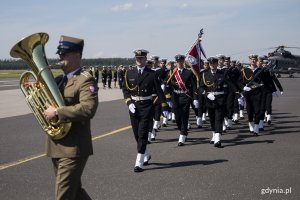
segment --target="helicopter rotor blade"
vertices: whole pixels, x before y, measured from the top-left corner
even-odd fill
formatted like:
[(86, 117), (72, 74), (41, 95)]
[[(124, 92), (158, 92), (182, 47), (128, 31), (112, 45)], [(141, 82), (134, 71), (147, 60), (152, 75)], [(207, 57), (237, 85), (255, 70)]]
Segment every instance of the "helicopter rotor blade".
[(284, 47), (287, 48), (300, 49), (300, 47)]

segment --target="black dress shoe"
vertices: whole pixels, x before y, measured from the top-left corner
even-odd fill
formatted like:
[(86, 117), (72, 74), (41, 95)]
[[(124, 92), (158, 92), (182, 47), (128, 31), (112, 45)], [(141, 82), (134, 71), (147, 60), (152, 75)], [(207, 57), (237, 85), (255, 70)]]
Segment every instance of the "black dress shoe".
[(258, 136), (258, 133), (254, 132), (253, 133), (254, 136)]
[(198, 125), (199, 130), (201, 128), (203, 127), (200, 125)]
[(218, 148), (221, 148), (222, 147), (221, 142), (221, 141), (218, 142), (213, 145)]
[(166, 127), (167, 126), (164, 122), (162, 125), (162, 127)]
[(151, 141), (155, 141), (156, 139), (155, 138), (151, 138)]
[(184, 143), (180, 142), (179, 141), (178, 146), (184, 146)]
[(264, 128), (259, 128), (259, 131), (264, 131)]
[(250, 131), (250, 134), (253, 134), (254, 132), (255, 131)]
[(173, 123), (175, 123), (175, 120), (172, 120)]
[(134, 168), (134, 172), (139, 173), (139, 172), (143, 172), (143, 169), (137, 166)]
[(148, 165), (151, 158), (151, 155), (150, 155), (147, 161), (144, 162), (144, 166), (147, 166)]
[(211, 139), (210, 144), (214, 144), (214, 140), (213, 142)]
[(147, 144), (151, 144), (151, 142), (149, 141), (147, 141)]
[(268, 125), (271, 125), (271, 121), (269, 121), (271, 120), (267, 121)]

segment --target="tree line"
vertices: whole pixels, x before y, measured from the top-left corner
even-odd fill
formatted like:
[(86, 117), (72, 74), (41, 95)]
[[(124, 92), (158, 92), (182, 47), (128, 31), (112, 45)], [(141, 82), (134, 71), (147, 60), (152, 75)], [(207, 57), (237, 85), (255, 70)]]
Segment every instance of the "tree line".
[[(105, 66), (117, 66), (121, 65), (125, 66), (134, 65), (135, 63), (135, 59), (133, 58), (103, 58), (91, 59), (87, 59), (83, 58), (81, 62), (81, 66), (87, 66), (85, 67), (94, 66), (100, 67)], [(5, 60), (0, 60), (0, 70), (12, 70), (29, 69), (29, 66), (21, 59), (3, 59)], [(60, 60), (56, 59), (48, 59), (49, 65), (57, 63)]]

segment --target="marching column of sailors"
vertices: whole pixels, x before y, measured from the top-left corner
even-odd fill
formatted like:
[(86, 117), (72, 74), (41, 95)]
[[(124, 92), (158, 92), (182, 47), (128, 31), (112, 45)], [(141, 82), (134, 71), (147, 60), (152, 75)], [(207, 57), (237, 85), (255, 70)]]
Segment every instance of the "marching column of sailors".
[[(137, 65), (137, 67), (126, 71), (123, 81), (123, 91), (124, 97), (129, 108), (129, 112), (134, 135), (137, 142), (137, 147), (138, 153), (134, 170), (135, 172), (139, 172), (143, 171), (143, 166), (148, 164), (151, 157), (149, 152), (146, 146), (155, 140), (157, 132), (161, 126), (166, 127), (169, 120), (175, 122), (179, 131), (178, 146), (184, 146), (187, 139), (189, 127), (189, 117), (190, 107), (192, 107), (196, 116), (196, 123), (198, 128), (202, 128), (207, 116), (208, 116), (212, 133), (211, 144), (218, 148), (222, 147), (221, 134), (233, 128), (233, 122), (238, 123), (240, 119), (244, 119), (244, 105), (246, 108), (248, 117), (249, 131), (252, 135), (257, 136), (259, 132), (264, 130), (263, 124), (264, 120), (271, 124), (272, 116), (272, 98), (277, 95), (277, 87), (282, 94), (283, 88), (264, 58), (253, 55), (249, 55), (250, 66), (245, 68), (235, 61), (223, 55), (218, 55), (214, 57), (209, 57), (206, 61), (202, 61), (203, 67), (198, 75), (189, 63), (185, 62), (185, 56), (180, 54), (175, 56), (175, 64), (164, 59), (159, 60), (159, 56), (153, 56), (147, 62), (147, 57), (148, 51), (141, 49), (134, 51)], [(145, 73), (150, 75), (141, 76), (137, 71), (142, 68)], [(162, 125), (160, 122), (161, 115), (163, 116)]]

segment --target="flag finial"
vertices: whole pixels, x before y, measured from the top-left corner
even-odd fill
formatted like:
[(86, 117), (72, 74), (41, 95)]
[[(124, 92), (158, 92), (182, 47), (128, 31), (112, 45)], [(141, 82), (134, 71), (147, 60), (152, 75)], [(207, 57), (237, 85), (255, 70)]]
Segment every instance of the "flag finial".
[(203, 29), (204, 28), (200, 29), (200, 31), (198, 35), (198, 38), (201, 38), (204, 33), (203, 30)]

